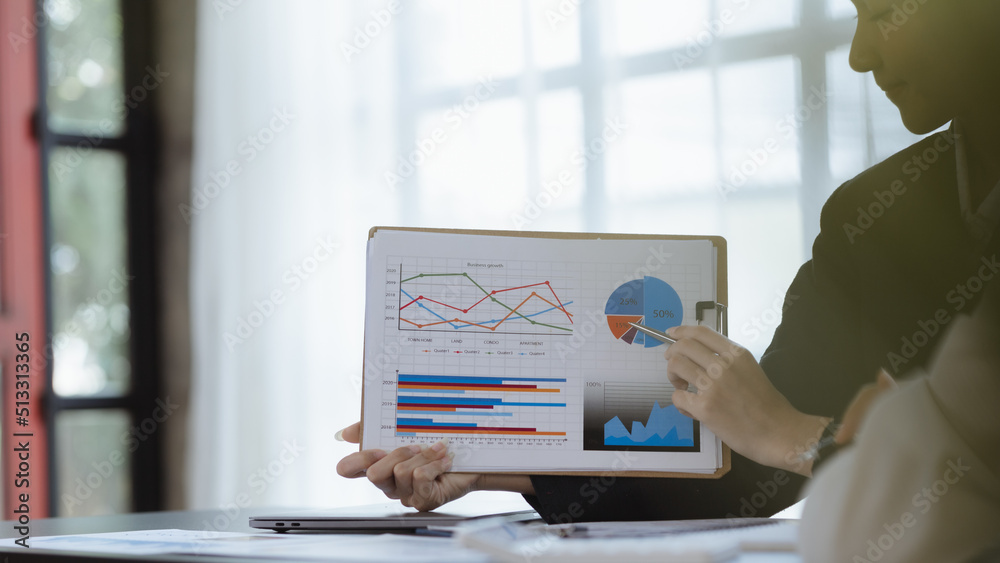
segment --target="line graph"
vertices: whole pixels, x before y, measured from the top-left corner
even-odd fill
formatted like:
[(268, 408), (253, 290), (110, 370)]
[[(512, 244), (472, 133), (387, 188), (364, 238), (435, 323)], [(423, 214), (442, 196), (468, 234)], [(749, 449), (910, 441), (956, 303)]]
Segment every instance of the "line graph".
[[(404, 275), (402, 263), (399, 270), (398, 330), (464, 332), (480, 332), (510, 334), (572, 334), (574, 319), (569, 307), (574, 301), (563, 301), (550, 279), (539, 281), (517, 280), (516, 284), (505, 284), (507, 276), (486, 275), (478, 274), (474, 277), (467, 272), (423, 272)], [(490, 278), (492, 283), (483, 281), (484, 276)]]

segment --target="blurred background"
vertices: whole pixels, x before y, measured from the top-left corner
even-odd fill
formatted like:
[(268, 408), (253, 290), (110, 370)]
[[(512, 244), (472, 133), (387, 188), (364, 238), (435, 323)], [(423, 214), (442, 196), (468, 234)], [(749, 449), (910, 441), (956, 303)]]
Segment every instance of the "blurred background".
[[(780, 320), (783, 295), (818, 231), (821, 205), (838, 185), (917, 139), (902, 128), (897, 112), (870, 78), (850, 71), (847, 60), (855, 13), (849, 0), (344, 0), (12, 0), (5, 3), (0, 105), (19, 100), (31, 111), (31, 131), (3, 115), (8, 169), (24, 171), (29, 183), (1, 189), (39, 195), (35, 219), (44, 305), (47, 391), (44, 420), (48, 464), (40, 477), (53, 515), (88, 515), (168, 508), (213, 509), (230, 519), (266, 505), (340, 506), (382, 499), (370, 484), (337, 478), (333, 466), (354, 447), (333, 441), (333, 432), (360, 418), (365, 241), (373, 225), (719, 235), (729, 241), (730, 336), (760, 356)], [(12, 148), (30, 145), (29, 160), (12, 160)]]

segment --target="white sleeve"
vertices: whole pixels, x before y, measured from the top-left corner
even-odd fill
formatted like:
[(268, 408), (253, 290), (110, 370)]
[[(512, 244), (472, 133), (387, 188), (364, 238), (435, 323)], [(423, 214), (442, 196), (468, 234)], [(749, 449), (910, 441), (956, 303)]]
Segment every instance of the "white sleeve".
[(1000, 332), (994, 322), (967, 317), (956, 320), (929, 375), (903, 383), (901, 389), (874, 405), (853, 445), (824, 465), (808, 488), (801, 529), (801, 552), (805, 562), (963, 562), (997, 542), (1000, 533)]

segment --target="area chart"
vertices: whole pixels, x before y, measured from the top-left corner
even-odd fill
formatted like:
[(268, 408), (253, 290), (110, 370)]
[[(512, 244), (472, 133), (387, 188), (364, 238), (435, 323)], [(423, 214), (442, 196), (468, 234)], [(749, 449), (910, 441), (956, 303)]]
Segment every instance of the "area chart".
[(604, 425), (604, 444), (610, 446), (648, 446), (671, 447), (690, 447), (694, 445), (694, 421), (690, 418), (681, 414), (672, 404), (662, 408), (656, 401), (645, 423), (638, 420), (630, 421), (631, 431), (627, 428), (617, 415)]

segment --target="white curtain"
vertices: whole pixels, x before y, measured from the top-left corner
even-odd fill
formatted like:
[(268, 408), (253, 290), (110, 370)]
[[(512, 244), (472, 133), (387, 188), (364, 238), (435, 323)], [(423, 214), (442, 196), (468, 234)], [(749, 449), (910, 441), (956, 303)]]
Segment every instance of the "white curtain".
[(388, 65), (394, 44), (388, 35), (364, 52), (371, 66), (345, 65), (333, 36), (346, 36), (361, 4), (313, 1), (231, 3), (200, 1), (198, 14), (195, 137), (191, 207), (177, 210), (191, 217), (193, 370), (190, 394), (191, 413), (187, 459), (188, 505), (192, 508), (219, 509), (222, 515), (257, 506), (360, 503), (379, 498), (368, 486), (345, 487), (334, 475), (334, 464), (351, 449), (332, 440), (335, 430), (359, 418), (360, 392), (356, 385), (362, 364), (363, 258), (367, 227), (398, 220), (385, 183), (361, 177), (394, 146), (387, 108), (393, 94), (392, 74), (372, 72)]
[[(332, 441), (333, 432), (359, 418), (364, 292), (364, 254), (367, 231), (373, 224), (520, 229), (516, 216), (529, 218), (528, 228), (719, 234), (730, 238), (731, 334), (759, 354), (780, 318), (781, 298), (818, 225), (817, 205), (838, 183), (913, 140), (901, 130), (893, 107), (846, 68), (850, 2), (831, 0), (831, 11), (801, 10), (819, 0), (662, 2), (448, 1), (199, 0), (192, 205), (177, 211), (191, 220), (193, 359), (187, 464), (188, 507), (219, 510), (218, 524), (246, 516), (251, 507), (282, 505), (335, 506), (377, 501), (382, 496), (367, 483), (336, 478), (333, 466), (354, 447)], [(718, 184), (782, 125), (795, 125), (775, 159), (734, 196), (720, 197)], [(844, 29), (843, 41), (817, 52), (829, 65), (816, 84), (804, 82), (800, 61), (817, 61), (816, 40), (798, 22), (801, 13)], [(792, 120), (814, 86), (831, 91), (827, 107)], [(741, 37), (766, 54), (753, 61), (722, 48), (729, 37)], [(597, 141), (604, 127), (619, 118), (626, 124), (621, 141)], [(828, 154), (830, 170), (804, 170), (805, 155)], [(829, 143), (808, 131), (829, 120)], [(669, 53), (694, 55), (682, 70)], [(722, 9), (737, 14), (732, 24), (719, 24)], [(421, 160), (410, 173), (401, 161)], [(805, 185), (804, 171), (819, 185)], [(397, 185), (387, 172), (405, 177)], [(700, 54), (698, 44), (717, 48)]]

